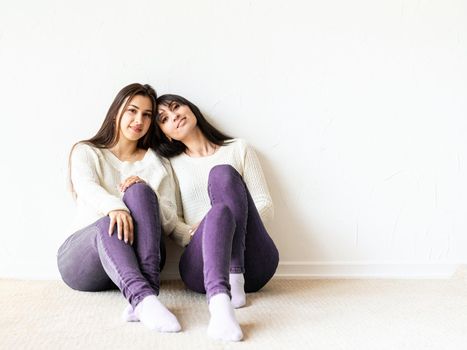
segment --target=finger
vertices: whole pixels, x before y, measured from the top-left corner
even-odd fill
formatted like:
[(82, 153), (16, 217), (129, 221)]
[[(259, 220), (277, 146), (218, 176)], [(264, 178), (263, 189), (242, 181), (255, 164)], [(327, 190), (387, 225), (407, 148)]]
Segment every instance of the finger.
[(117, 218), (117, 227), (118, 239), (121, 240), (122, 240), (122, 230), (123, 226), (122, 219), (119, 215)]
[(122, 192), (124, 191), (124, 187), (126, 182), (126, 180), (124, 181), (123, 182), (119, 184), (119, 191)]
[(111, 216), (110, 219), (109, 229), (108, 232), (109, 236), (111, 236), (113, 234), (114, 228), (116, 221), (114, 216)]
[(125, 187), (127, 183), (128, 179), (124, 181), (120, 184), (120, 186), (119, 190), (122, 192), (126, 191), (125, 190)]
[(132, 176), (128, 178), (123, 181), (120, 186), (121, 188), (119, 189), (123, 192), (128, 188), (130, 183), (132, 182), (130, 181), (133, 181), (134, 176)]
[(125, 182), (125, 183), (123, 187), (123, 192), (125, 192), (131, 185), (135, 183), (135, 178), (133, 177), (128, 178)]
[(128, 216), (124, 216), (123, 220), (122, 218), (123, 224), (124, 238), (124, 242), (127, 243), (128, 243), (129, 239), (129, 231)]
[(132, 218), (130, 215), (129, 220), (130, 237), (129, 241), (131, 246), (132, 244), (133, 246), (134, 238), (134, 227)]

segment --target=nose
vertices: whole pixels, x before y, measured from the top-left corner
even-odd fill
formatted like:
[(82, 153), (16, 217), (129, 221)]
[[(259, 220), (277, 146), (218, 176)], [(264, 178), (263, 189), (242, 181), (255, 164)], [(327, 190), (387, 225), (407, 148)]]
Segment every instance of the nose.
[(137, 112), (134, 118), (134, 122), (136, 122), (138, 124), (142, 124), (143, 116), (142, 112), (138, 112), (138, 114)]
[(179, 118), (180, 117), (178, 112), (172, 112), (172, 118), (173, 122), (177, 121)]

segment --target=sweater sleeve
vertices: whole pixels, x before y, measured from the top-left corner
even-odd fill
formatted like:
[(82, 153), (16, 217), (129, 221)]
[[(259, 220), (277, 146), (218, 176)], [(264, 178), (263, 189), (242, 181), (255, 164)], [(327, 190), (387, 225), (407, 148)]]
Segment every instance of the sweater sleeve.
[(176, 185), (172, 169), (170, 164), (166, 165), (164, 164), (166, 168), (168, 175), (162, 182), (159, 188), (159, 203), (161, 208), (163, 229), (166, 234), (170, 236), (175, 242), (177, 244), (184, 247), (190, 242), (190, 226), (186, 224), (182, 218), (181, 211), (181, 205), (179, 200), (179, 193), (178, 186)]
[(106, 189), (102, 187), (99, 175), (97, 169), (99, 162), (98, 156), (90, 146), (83, 144), (77, 144), (73, 150), (70, 161), (71, 177), (73, 188), (78, 198), (88, 205), (95, 208), (100, 213), (105, 216), (111, 211), (116, 210), (125, 210), (129, 212), (129, 210), (121, 199), (109, 193)]
[(266, 181), (265, 177), (258, 158), (254, 150), (241, 139), (241, 144), (244, 151), (244, 155), (243, 162), (244, 166), (243, 173), (243, 178), (245, 182), (263, 222), (268, 222), (272, 220), (274, 215), (274, 211), (273, 204)]

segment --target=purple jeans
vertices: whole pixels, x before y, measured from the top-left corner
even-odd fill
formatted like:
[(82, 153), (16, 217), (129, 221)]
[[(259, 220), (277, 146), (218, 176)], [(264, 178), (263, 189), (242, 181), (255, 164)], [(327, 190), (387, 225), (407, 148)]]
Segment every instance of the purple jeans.
[(245, 280), (245, 292), (254, 292), (259, 290), (271, 279), (275, 272), (279, 261), (279, 252), (265, 228), (249, 192), (240, 174), (231, 165), (217, 165), (211, 169), (208, 182), (208, 190), (212, 207), (201, 222), (188, 246), (184, 250), (179, 265), (180, 274), (186, 286), (190, 289), (200, 293), (206, 293), (208, 300), (214, 295), (220, 293), (230, 294), (229, 273), (243, 273)]
[(130, 245), (118, 239), (116, 226), (112, 236), (107, 235), (110, 220), (108, 216), (103, 217), (92, 224), (78, 231), (69, 237), (58, 250), (57, 258), (59, 270), (63, 280), (71, 288), (82, 291), (99, 291), (111, 289), (117, 287), (134, 308), (146, 295), (159, 295), (159, 273), (165, 262), (165, 248), (161, 235), (161, 229), (158, 200), (153, 190), (147, 184), (137, 183), (128, 188), (123, 197), (123, 201), (130, 210), (134, 225), (134, 244)]

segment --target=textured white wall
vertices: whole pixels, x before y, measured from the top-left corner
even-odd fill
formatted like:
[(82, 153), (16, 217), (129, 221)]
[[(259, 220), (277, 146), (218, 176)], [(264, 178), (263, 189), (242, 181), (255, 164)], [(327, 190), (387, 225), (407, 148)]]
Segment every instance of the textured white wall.
[[(263, 0), (133, 1), (19, 1), (0, 2), (0, 83), (2, 134), (0, 138), (1, 172), (0, 277), (56, 278), (55, 252), (65, 237), (74, 206), (66, 190), (66, 160), (71, 143), (95, 134), (112, 99), (120, 88), (131, 82), (149, 82), (161, 93), (174, 92), (192, 99), (220, 129), (249, 140), (259, 152), (276, 205), (276, 220), (269, 228), (280, 250), (283, 274), (308, 273), (319, 275), (386, 274), (405, 275), (430, 274), (441, 266), (467, 262), (467, 4), (464, 0), (296, 1)], [(169, 271), (176, 271), (173, 257)]]

